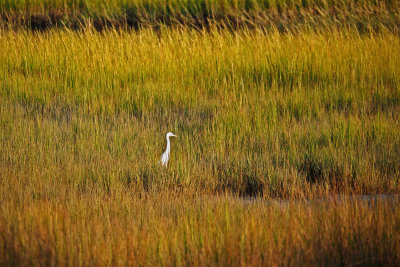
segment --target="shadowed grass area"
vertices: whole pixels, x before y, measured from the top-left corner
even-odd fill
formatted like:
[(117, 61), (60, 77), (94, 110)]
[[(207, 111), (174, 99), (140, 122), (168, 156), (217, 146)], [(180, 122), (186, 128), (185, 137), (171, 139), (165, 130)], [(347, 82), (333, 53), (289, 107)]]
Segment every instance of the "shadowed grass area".
[(316, 29), (342, 28), (355, 27), (361, 33), (385, 30), (398, 33), (400, 24), (399, 12), (400, 8), (398, 1), (386, 0), (375, 1), (363, 0), (354, 1), (338, 0), (323, 1), (319, 0), (198, 0), (194, 1), (160, 0), (126, 0), (122, 1), (100, 0), (58, 0), (54, 1), (44, 0), (27, 1), (23, 0), (5, 0), (0, 3), (0, 27), (7, 28), (27, 28), (35, 30), (43, 30), (56, 27), (66, 27), (72, 29), (80, 29), (92, 26), (99, 30), (110, 28), (124, 29), (131, 28), (137, 29), (149, 26), (158, 27), (162, 25), (182, 25), (189, 26), (199, 29), (208, 29), (214, 25), (228, 29), (251, 28), (277, 29), (281, 31), (297, 31), (308, 27)]

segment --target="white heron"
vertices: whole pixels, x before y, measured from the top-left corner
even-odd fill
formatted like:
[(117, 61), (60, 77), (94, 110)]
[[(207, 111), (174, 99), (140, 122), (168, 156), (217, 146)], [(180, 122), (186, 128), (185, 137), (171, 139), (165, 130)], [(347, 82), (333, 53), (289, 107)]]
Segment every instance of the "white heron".
[(171, 132), (169, 132), (166, 134), (167, 144), (166, 149), (162, 155), (161, 158), (161, 162), (162, 166), (168, 167), (167, 166), (169, 160), (170, 150), (170, 139), (168, 139), (172, 136), (173, 137), (178, 137)]

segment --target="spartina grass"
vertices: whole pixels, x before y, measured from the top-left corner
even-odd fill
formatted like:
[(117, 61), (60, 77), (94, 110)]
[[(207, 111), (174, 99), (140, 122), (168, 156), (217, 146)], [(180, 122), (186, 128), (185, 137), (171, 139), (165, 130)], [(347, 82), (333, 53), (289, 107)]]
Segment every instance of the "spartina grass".
[[(24, 30), (0, 31), (0, 265), (295, 265), (300, 262), (306, 265), (399, 265), (399, 226), (398, 199), (394, 196), (370, 202), (352, 198), (352, 194), (399, 193), (399, 167), (400, 43), (397, 35), (389, 31), (362, 35), (357, 29), (322, 31), (306, 30), (283, 34), (279, 30), (247, 29), (230, 31), (211, 26), (208, 30), (178, 29), (162, 26), (157, 30), (148, 28), (133, 32), (111, 30), (99, 32), (89, 28), (83, 31), (51, 30), (41, 33)], [(165, 134), (170, 130), (179, 136), (172, 144), (168, 169), (158, 168), (157, 163), (165, 146)], [(332, 192), (343, 197), (330, 199)]]

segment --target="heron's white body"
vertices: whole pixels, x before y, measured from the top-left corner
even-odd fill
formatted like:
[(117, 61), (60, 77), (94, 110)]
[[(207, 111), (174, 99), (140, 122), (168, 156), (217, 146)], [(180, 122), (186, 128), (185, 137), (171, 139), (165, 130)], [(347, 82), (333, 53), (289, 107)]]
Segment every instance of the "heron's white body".
[(169, 131), (166, 135), (167, 143), (166, 149), (162, 155), (161, 160), (161, 165), (167, 167), (169, 159), (170, 151), (170, 141), (169, 137), (174, 136), (172, 137), (176, 137), (177, 136), (170, 132)]

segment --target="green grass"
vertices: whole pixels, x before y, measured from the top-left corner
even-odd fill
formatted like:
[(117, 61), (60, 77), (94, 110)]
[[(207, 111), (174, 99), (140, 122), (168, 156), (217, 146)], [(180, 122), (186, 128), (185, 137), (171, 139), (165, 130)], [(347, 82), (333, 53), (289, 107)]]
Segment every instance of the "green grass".
[[(400, 41), (390, 34), (360, 37), (354, 32), (334, 32), (327, 34), (304, 33), (300, 35), (265, 34), (255, 31), (198, 33), (193, 31), (178, 31), (165, 29), (158, 34), (150, 29), (139, 33), (93, 32), (76, 33), (53, 31), (43, 34), (4, 32), (0, 41), (1, 104), (1, 164), (4, 170), (17, 177), (29, 170), (32, 181), (55, 181), (83, 189), (98, 186), (109, 188), (120, 183), (138, 190), (169, 186), (204, 190), (208, 192), (229, 191), (241, 194), (289, 196), (306, 194), (313, 185), (330, 190), (370, 193), (399, 190), (400, 157), (399, 114)], [(174, 131), (179, 137), (173, 141), (169, 172), (160, 172), (156, 163), (165, 145), (164, 135), (168, 131)]]
[(93, 25), (96, 29), (115, 28), (140, 28), (149, 26), (172, 25), (189, 25), (195, 28), (207, 28), (215, 24), (225, 28), (247, 28), (252, 27), (268, 29), (277, 28), (281, 31), (297, 31), (306, 27), (311, 27), (316, 29), (357, 27), (360, 32), (379, 31), (383, 29), (398, 33), (400, 24), (400, 7), (398, 1), (388, 0), (373, 1), (365, 0), (352, 1), (342, 0), (195, 0), (178, 1), (174, 0), (126, 0), (122, 1), (100, 0), (58, 0), (54, 1), (44, 0), (27, 1), (23, 0), (3, 0), (0, 4), (0, 28), (28, 28), (41, 30), (54, 27), (66, 27), (72, 29), (80, 29)]
[[(209, 30), (178, 29), (162, 26), (157, 30), (149, 28), (134, 32), (114, 31), (98, 32), (90, 28), (84, 31), (52, 30), (40, 33), (25, 30), (0, 31), (0, 265), (294, 265), (299, 262), (309, 265), (399, 265), (400, 243), (398, 201), (370, 203), (357, 201), (329, 202), (302, 202), (297, 199), (313, 199), (333, 193), (347, 194), (399, 193), (400, 163), (400, 40), (391, 30), (361, 34), (357, 29), (317, 31), (305, 28), (299, 32), (282, 34), (279, 30), (243, 29), (232, 32), (212, 26)], [(165, 134), (168, 130), (178, 135), (172, 142), (171, 158), (167, 170), (156, 165), (165, 146)], [(273, 198), (292, 199), (288, 203), (274, 202)], [(258, 196), (262, 200), (248, 201), (248, 196)]]
[(22, 10), (27, 10), (48, 11), (52, 9), (57, 9), (66, 11), (77, 10), (84, 10), (88, 12), (95, 10), (109, 10), (109, 14), (127, 7), (141, 8), (151, 12), (168, 12), (172, 13), (182, 11), (195, 13), (198, 12), (205, 13), (207, 12), (216, 14), (219, 12), (227, 10), (247, 11), (268, 8), (305, 7), (316, 6), (314, 7), (325, 8), (335, 6), (339, 6), (350, 7), (356, 5), (368, 7), (375, 6), (397, 6), (396, 1), (390, 0), (371, 1), (363, 0), (354, 1), (344, 0), (265, 0), (205, 0), (195, 1), (187, 0), (183, 1), (173, 0), (126, 0), (122, 1), (104, 0), (57, 0), (53, 1), (47, 0), (5, 0), (0, 4), (5, 11)]

